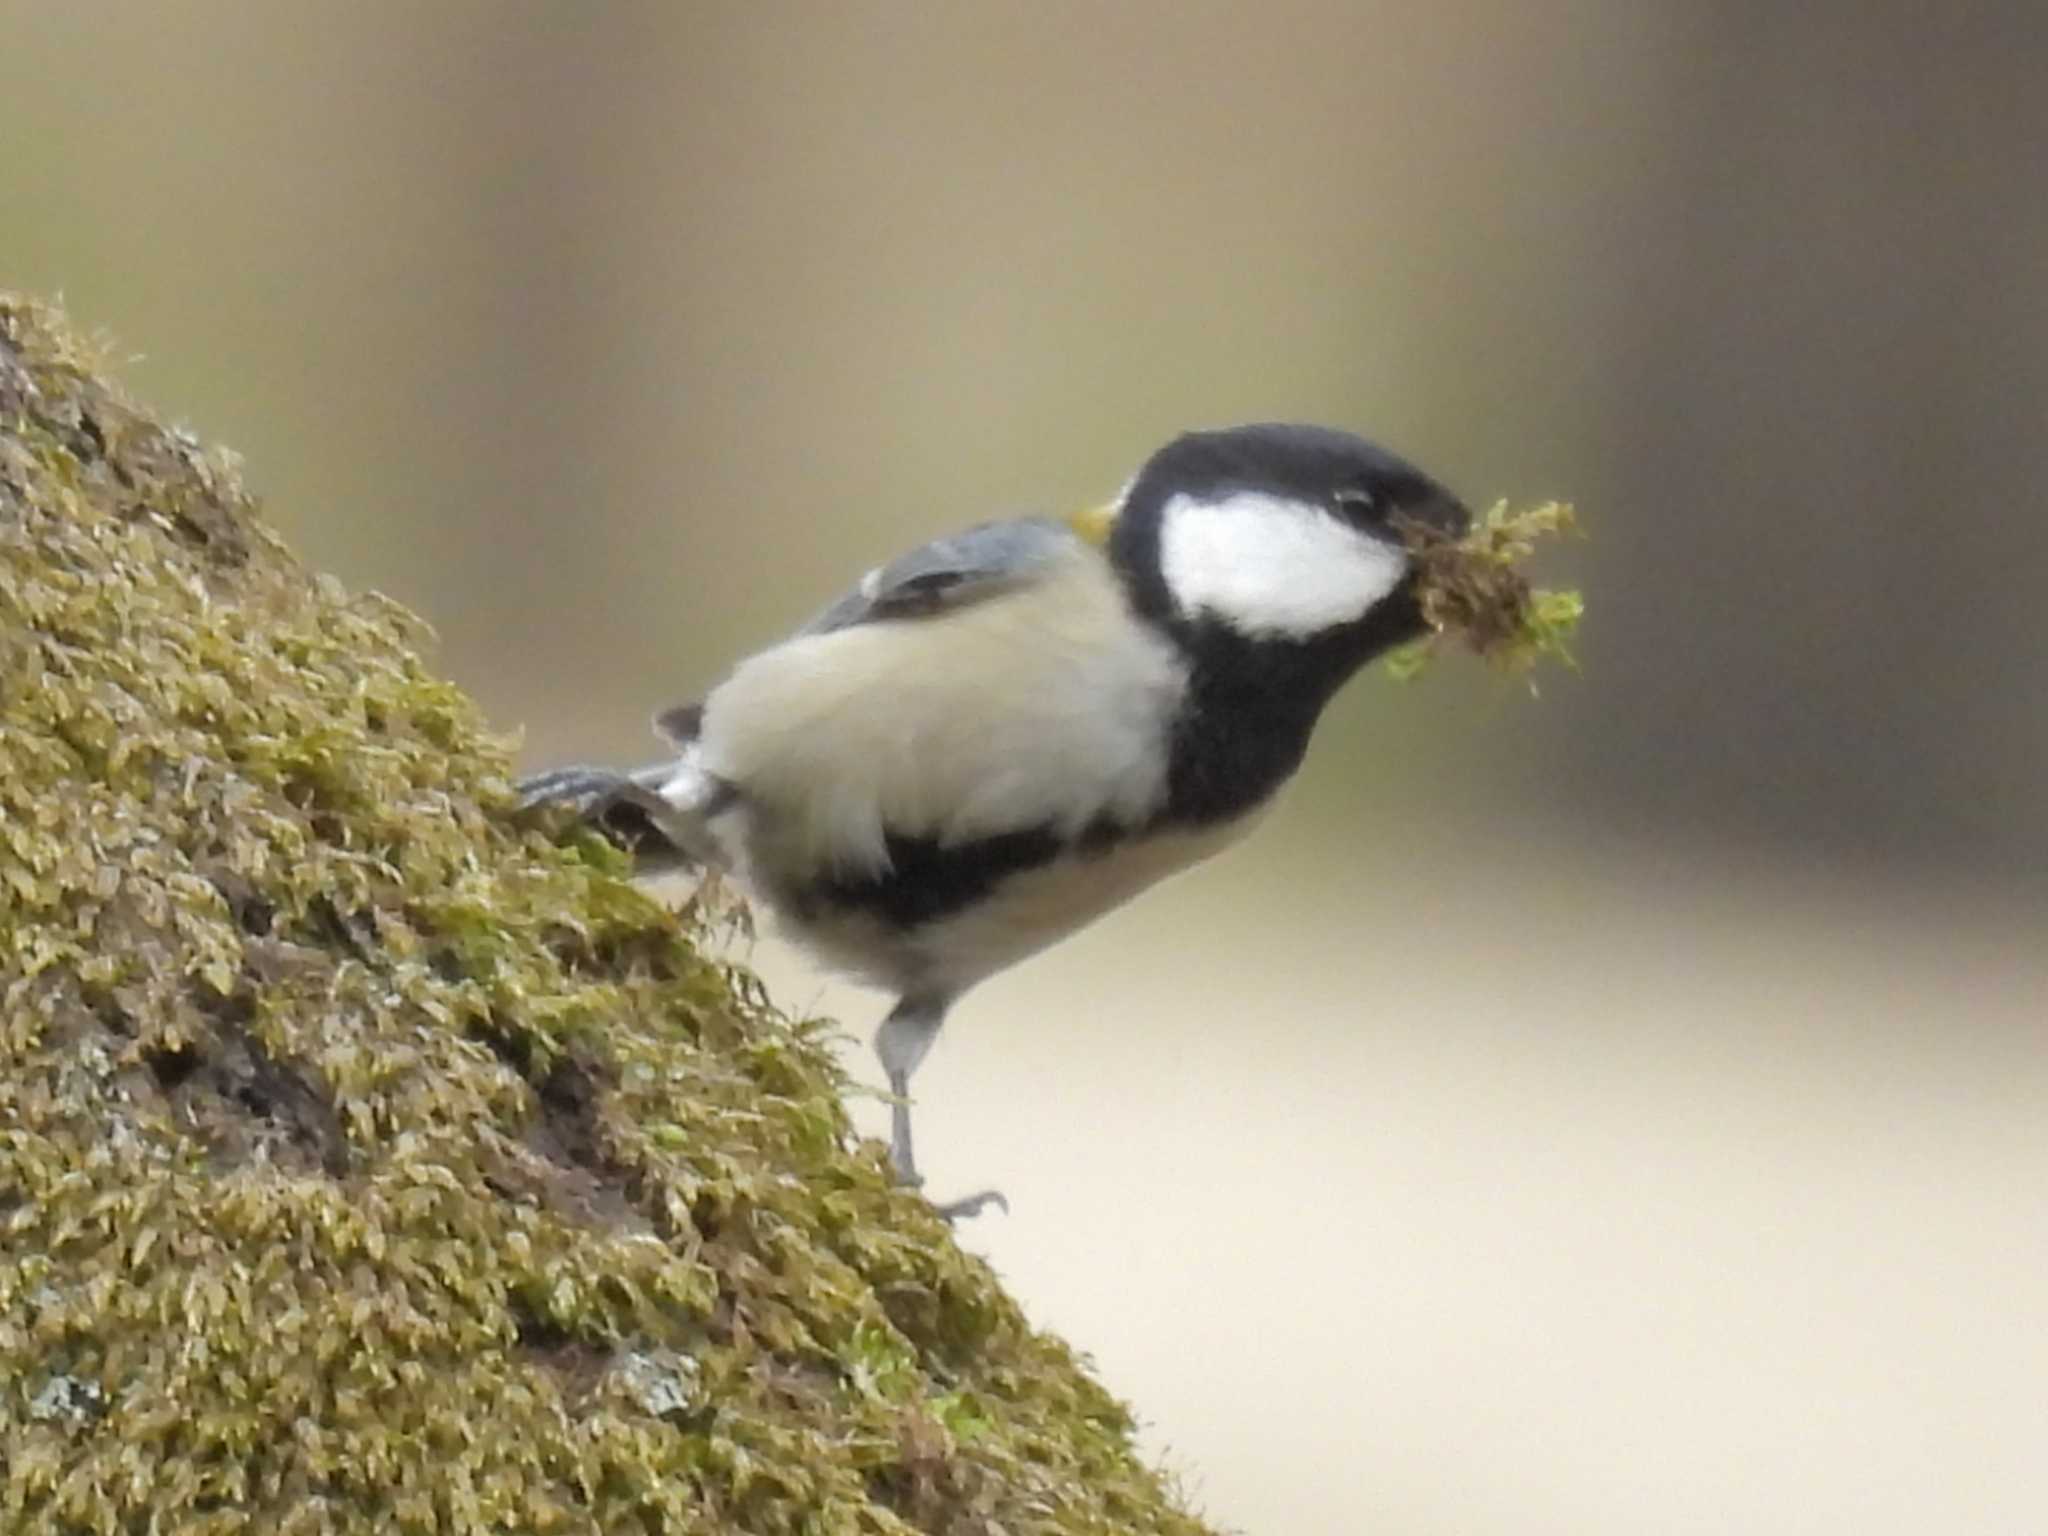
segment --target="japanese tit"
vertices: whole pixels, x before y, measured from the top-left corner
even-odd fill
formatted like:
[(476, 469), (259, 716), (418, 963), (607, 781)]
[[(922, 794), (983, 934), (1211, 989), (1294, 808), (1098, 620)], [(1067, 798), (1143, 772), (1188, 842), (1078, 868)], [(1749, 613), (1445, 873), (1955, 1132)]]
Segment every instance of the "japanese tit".
[[(1241, 837), (1300, 763), (1323, 706), (1362, 665), (1425, 629), (1399, 525), (1404, 518), (1454, 536), (1466, 530), (1468, 511), (1432, 478), (1356, 435), (1311, 426), (1262, 424), (1184, 434), (1154, 453), (1110, 506), (1072, 518), (995, 521), (925, 545), (878, 569), (794, 634), (742, 662), (701, 702), (656, 717), (676, 756), (632, 773), (570, 767), (523, 781), (525, 803), (567, 802), (626, 836), (650, 871), (683, 861), (726, 869), (813, 954), (897, 997), (874, 1042), (893, 1094), (891, 1153), (899, 1179), (916, 1184), (907, 1087), (952, 1006), (968, 989)], [(974, 1211), (992, 1192), (947, 1207), (949, 1215)]]

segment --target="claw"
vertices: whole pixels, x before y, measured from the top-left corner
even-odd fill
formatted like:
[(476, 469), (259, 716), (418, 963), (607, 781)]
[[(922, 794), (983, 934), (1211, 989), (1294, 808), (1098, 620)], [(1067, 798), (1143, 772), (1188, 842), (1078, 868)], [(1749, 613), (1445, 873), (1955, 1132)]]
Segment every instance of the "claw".
[(688, 844), (691, 831), (676, 808), (647, 784), (644, 775), (630, 775), (599, 767), (578, 765), (536, 773), (518, 781), (518, 812), (523, 813), (547, 806), (561, 805), (574, 812), (579, 820), (600, 830), (635, 856), (640, 874), (651, 875), (701, 862)]
[[(990, 1205), (998, 1206), (1006, 1215), (1010, 1210), (1008, 1199), (998, 1190), (991, 1188), (944, 1203), (933, 1202), (933, 1210), (943, 1220), (950, 1223), (975, 1217)], [(891, 1160), (896, 1187), (921, 1192), (926, 1180), (913, 1169), (907, 1176), (902, 1170), (902, 1165)]]
[(631, 787), (631, 780), (613, 770), (585, 765), (573, 765), (529, 775), (517, 781), (518, 806), (523, 812), (542, 805), (561, 804), (583, 811)]
[(996, 1205), (1007, 1215), (1011, 1210), (1006, 1197), (999, 1190), (987, 1189), (965, 1197), (942, 1204), (935, 1204), (934, 1209), (941, 1219), (949, 1223), (978, 1216), (987, 1206)]

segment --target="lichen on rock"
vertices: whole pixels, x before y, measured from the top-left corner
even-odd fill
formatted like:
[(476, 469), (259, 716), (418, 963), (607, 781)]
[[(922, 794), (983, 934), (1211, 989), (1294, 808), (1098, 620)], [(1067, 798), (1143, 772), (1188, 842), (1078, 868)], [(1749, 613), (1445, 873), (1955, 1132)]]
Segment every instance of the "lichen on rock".
[(606, 844), (513, 824), (506, 744), (420, 658), (424, 628), (394, 605), (307, 573), (258, 514), (231, 460), (129, 403), (54, 310), (0, 294), (0, 1528), (12, 1532), (1199, 1532), (1132, 1449), (1129, 1417), (1058, 1340), (1039, 1332), (916, 1196), (891, 1187), (879, 1149), (852, 1138), (823, 1024), (784, 1017), (680, 915), (633, 889)]

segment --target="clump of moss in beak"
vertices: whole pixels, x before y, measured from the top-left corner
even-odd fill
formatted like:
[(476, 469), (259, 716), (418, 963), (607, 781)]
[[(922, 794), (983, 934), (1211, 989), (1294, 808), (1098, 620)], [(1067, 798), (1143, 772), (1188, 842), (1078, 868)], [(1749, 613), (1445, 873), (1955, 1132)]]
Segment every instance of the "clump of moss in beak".
[(1554, 501), (1512, 513), (1503, 500), (1475, 519), (1467, 532), (1457, 537), (1410, 518), (1397, 526), (1417, 569), (1417, 595), (1430, 633), (1389, 655), (1387, 667), (1399, 678), (1416, 676), (1447, 639), (1455, 639), (1475, 654), (1503, 671), (1522, 675), (1548, 656), (1575, 668), (1570, 643), (1584, 610), (1579, 591), (1534, 588), (1520, 569), (1542, 540), (1572, 533), (1576, 528), (1572, 506)]

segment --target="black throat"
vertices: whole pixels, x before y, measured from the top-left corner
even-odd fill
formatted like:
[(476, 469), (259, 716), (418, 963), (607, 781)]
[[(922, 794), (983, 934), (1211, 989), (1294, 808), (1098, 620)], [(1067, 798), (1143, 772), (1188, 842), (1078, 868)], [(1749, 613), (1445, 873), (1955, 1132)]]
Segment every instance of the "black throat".
[(1175, 726), (1164, 820), (1197, 826), (1236, 818), (1268, 800), (1299, 767), (1322, 711), (1337, 691), (1368, 662), (1393, 647), (1421, 635), (1424, 626), (1412, 591), (1407, 582), (1358, 621), (1308, 641), (1246, 638), (1213, 619), (1162, 621), (1192, 663), (1187, 698)]

